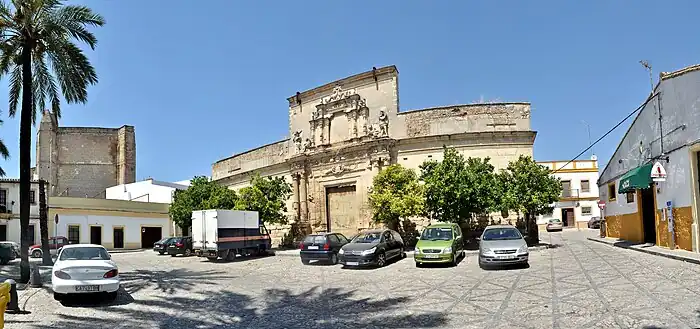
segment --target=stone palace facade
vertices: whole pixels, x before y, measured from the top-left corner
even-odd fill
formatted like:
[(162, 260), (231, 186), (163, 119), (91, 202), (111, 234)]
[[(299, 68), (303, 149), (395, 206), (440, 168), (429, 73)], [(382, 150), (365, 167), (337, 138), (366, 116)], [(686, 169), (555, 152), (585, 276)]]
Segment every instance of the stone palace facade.
[[(288, 202), (289, 220), (311, 231), (334, 231), (350, 236), (363, 229), (375, 226), (367, 200), (373, 177), (385, 166), (397, 163), (416, 170), (426, 160), (441, 160), (444, 145), (454, 147), (467, 157), (490, 157), (493, 165), (498, 169), (506, 167), (508, 163), (522, 155), (532, 156), (536, 132), (530, 129), (530, 103), (499, 103), (455, 105), (400, 112), (398, 74), (396, 66), (387, 66), (348, 77), (289, 97), (289, 138), (217, 161), (212, 167), (212, 180), (236, 190), (247, 185), (252, 174), (256, 172), (263, 176), (284, 176), (293, 186), (293, 196)], [(275, 245), (279, 242), (290, 226), (272, 228)]]

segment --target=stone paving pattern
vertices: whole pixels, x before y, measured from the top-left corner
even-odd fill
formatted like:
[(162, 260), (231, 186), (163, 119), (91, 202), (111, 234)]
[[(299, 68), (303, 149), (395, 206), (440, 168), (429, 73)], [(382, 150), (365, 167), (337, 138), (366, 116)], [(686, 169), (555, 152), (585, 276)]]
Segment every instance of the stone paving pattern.
[(117, 254), (113, 257), (121, 267), (124, 291), (114, 304), (87, 302), (64, 306), (53, 300), (49, 289), (30, 289), (21, 293), (20, 302), (31, 314), (6, 316), (6, 328), (18, 329), (37, 328), (89, 329), (103, 327), (112, 328), (447, 328), (700, 328), (700, 266), (585, 240), (593, 231), (550, 233), (554, 248), (531, 252), (530, 268), (485, 271), (479, 268), (475, 256), (469, 255), (456, 267), (416, 268), (411, 258), (396, 262), (380, 269), (356, 270), (343, 269), (339, 266), (302, 265), (298, 258), (277, 256), (224, 263), (211, 263), (198, 258), (159, 256), (151, 252)]

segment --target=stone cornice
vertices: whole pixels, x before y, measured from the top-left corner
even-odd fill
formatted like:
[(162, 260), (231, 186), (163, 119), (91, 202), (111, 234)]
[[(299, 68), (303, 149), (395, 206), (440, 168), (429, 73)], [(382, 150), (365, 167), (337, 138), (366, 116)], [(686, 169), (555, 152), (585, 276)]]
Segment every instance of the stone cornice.
[[(353, 84), (361, 81), (374, 79), (374, 74), (376, 74), (377, 79), (381, 79), (386, 75), (394, 76), (398, 75), (398, 71), (395, 65), (378, 68), (375, 71), (371, 70), (334, 81), (318, 87), (298, 93), (298, 96), (301, 97), (303, 103), (305, 99), (314, 98), (318, 98), (330, 93), (336, 85), (340, 85)], [(287, 98), (290, 106), (294, 106), (297, 104), (296, 99), (297, 95), (294, 95)]]
[(503, 141), (509, 138), (516, 138), (523, 142), (515, 143), (518, 144), (523, 143), (534, 144), (537, 131), (493, 131), (491, 132), (471, 132), (455, 134), (449, 134), (414, 137), (397, 140), (397, 146), (405, 146), (415, 144), (423, 144), (433, 142), (444, 142), (462, 140), (470, 141), (491, 140), (497, 140), (499, 144), (510, 144)]

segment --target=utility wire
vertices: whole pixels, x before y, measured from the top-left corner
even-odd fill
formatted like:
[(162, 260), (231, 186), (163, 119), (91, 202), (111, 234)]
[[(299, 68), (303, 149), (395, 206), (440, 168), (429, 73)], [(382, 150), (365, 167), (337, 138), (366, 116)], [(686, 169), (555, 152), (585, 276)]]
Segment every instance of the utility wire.
[(559, 171), (563, 169), (569, 164), (573, 162), (599, 142), (603, 139), (622, 124), (645, 106), (653, 99), (659, 95), (658, 91), (657, 93), (652, 95), (642, 104), (623, 119), (602, 136), (576, 156), (558, 169), (554, 170), (553, 173), (557, 173)]

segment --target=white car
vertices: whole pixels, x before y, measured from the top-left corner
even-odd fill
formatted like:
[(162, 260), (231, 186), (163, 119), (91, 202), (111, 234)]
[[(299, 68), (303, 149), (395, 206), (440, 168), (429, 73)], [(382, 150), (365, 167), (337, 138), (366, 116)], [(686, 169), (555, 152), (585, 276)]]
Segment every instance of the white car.
[(69, 294), (83, 294), (106, 293), (109, 299), (116, 299), (120, 285), (120, 281), (118, 268), (108, 252), (103, 246), (91, 244), (77, 244), (73, 245), (67, 245), (59, 250), (57, 259), (52, 270), (52, 287), (54, 294), (54, 298), (59, 301)]

